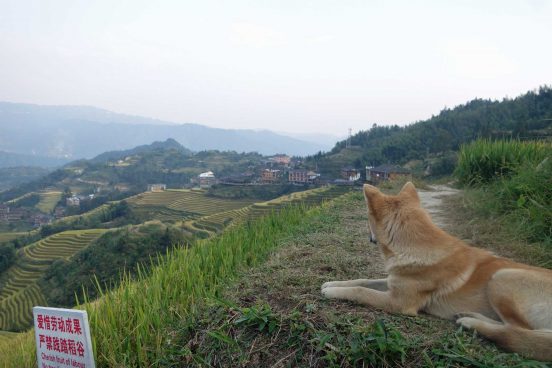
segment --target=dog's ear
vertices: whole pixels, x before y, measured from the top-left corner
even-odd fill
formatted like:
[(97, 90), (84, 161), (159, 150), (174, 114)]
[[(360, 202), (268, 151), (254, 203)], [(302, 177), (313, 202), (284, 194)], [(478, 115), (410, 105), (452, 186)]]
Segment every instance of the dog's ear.
[(399, 194), (399, 196), (411, 199), (412, 200), (418, 204), (420, 204), (420, 200), (416, 189), (413, 183), (409, 181), (405, 184), (404, 185)]
[(363, 189), (365, 198), (368, 200), (376, 196), (379, 196), (381, 193), (377, 187), (368, 184), (364, 184)]
[(374, 186), (368, 184), (364, 184), (363, 189), (364, 195), (369, 208), (373, 211), (375, 210), (375, 203), (379, 200), (382, 195), (382, 194), (378, 188)]

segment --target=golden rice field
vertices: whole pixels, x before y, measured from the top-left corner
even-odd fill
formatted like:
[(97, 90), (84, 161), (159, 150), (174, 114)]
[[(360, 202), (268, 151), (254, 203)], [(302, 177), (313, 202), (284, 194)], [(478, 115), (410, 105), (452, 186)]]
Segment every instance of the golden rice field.
[(51, 191), (47, 192), (39, 192), (40, 201), (35, 207), (39, 210), (44, 213), (51, 213), (61, 198), (62, 194), (60, 191)]
[(46, 305), (46, 301), (36, 283), (51, 263), (58, 259), (68, 259), (107, 231), (103, 229), (93, 229), (91, 230), (80, 230), (63, 232), (53, 235), (31, 244), (18, 251), (18, 261), (2, 275), (0, 294), (0, 330), (21, 330), (29, 327), (32, 321), (32, 307), (38, 305)]
[(332, 199), (350, 190), (348, 187), (324, 187), (290, 194), (266, 202), (251, 204), (240, 208), (223, 211), (214, 214), (203, 216), (199, 218), (184, 221), (183, 228), (202, 237), (214, 234), (219, 233), (228, 226), (237, 224), (269, 214), (274, 211), (278, 211), (292, 204), (297, 204), (318, 205), (324, 201)]
[(0, 243), (5, 242), (11, 241), (11, 240), (15, 239), (20, 236), (26, 235), (28, 233), (22, 232), (11, 232), (1, 233), (0, 231)]
[(147, 218), (158, 220), (165, 222), (179, 222), (227, 211), (239, 209), (247, 206), (255, 202), (249, 199), (241, 200), (224, 199), (206, 196), (204, 190), (167, 190), (158, 192), (146, 192), (132, 197), (127, 200), (135, 212)]

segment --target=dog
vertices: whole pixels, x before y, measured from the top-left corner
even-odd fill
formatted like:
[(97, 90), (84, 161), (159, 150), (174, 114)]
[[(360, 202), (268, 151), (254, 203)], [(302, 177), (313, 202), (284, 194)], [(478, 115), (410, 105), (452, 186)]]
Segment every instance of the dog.
[(552, 271), (519, 263), (496, 256), (488, 251), (470, 246), (434, 225), (429, 215), (421, 206), (419, 197), (414, 185), (408, 181), (397, 195), (385, 195), (373, 186), (365, 184), (363, 189), (368, 209), (368, 219), (370, 242), (377, 244), (383, 256), (388, 277), (384, 279), (339, 281), (327, 282), (322, 285), (322, 294), (327, 298), (348, 300), (390, 312), (415, 316), (421, 311), (441, 318), (454, 320), (465, 328), (472, 329), (507, 350), (515, 352), (529, 358), (544, 361), (552, 361)]

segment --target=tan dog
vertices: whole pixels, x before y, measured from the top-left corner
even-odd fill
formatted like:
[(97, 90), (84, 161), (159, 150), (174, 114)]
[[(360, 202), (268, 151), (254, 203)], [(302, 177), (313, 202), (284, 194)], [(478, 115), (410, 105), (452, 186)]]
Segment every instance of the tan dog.
[(365, 184), (364, 192), (368, 207), (368, 215), (371, 241), (378, 244), (385, 260), (385, 269), (389, 276), (385, 279), (340, 281), (328, 282), (322, 285), (322, 294), (328, 298), (343, 299), (375, 307), (390, 312), (415, 315), (419, 312), (425, 312), (446, 319), (457, 319), (457, 323), (472, 329), (505, 348), (533, 359), (552, 360), (552, 271), (515, 262), (498, 257), (487, 251), (469, 246), (458, 239), (448, 234), (433, 224), (429, 215), (422, 207), (414, 185), (408, 182), (397, 196), (384, 195), (375, 187)]

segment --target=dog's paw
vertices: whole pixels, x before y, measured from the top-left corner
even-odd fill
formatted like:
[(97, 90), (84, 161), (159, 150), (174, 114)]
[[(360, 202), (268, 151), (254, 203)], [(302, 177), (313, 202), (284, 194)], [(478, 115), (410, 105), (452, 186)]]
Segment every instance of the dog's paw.
[(332, 287), (334, 286), (335, 282), (331, 281), (330, 282), (326, 282), (321, 286), (321, 290), (324, 290), (325, 288)]
[(323, 289), (322, 288), (321, 292), (324, 297), (330, 299), (338, 299), (340, 298), (339, 291), (340, 293), (340, 288), (338, 287), (327, 287)]
[(456, 323), (460, 325), (465, 328), (470, 329), (474, 329), (478, 322), (479, 323), (480, 322), (478, 319), (470, 317), (461, 317), (456, 320)]

